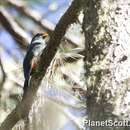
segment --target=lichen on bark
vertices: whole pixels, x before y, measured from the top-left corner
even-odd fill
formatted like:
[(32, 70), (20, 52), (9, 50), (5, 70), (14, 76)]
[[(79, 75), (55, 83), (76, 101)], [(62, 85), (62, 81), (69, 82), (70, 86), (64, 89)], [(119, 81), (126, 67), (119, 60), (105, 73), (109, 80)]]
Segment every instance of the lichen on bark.
[[(122, 2), (124, 0), (114, 1), (106, 0), (102, 0), (94, 1), (96, 0), (86, 1), (86, 7), (84, 10), (84, 16), (83, 27), (85, 38), (85, 59), (84, 57), (86, 73), (87, 96), (88, 96), (87, 100), (87, 104), (89, 116), (87, 116), (93, 120), (116, 119), (121, 119), (119, 120), (129, 119), (125, 116), (129, 117), (129, 113), (130, 107), (127, 100), (127, 108), (124, 107), (126, 103), (127, 98), (123, 95), (128, 95), (129, 82), (128, 81), (130, 74), (128, 70), (129, 66), (129, 52), (128, 43), (130, 39), (128, 28), (130, 22), (129, 15), (130, 15), (129, 10), (129, 1)], [(124, 112), (124, 108), (128, 112)], [(98, 129), (103, 129), (102, 127)], [(120, 128), (122, 130), (125, 128)], [(123, 116), (122, 115), (123, 112)]]

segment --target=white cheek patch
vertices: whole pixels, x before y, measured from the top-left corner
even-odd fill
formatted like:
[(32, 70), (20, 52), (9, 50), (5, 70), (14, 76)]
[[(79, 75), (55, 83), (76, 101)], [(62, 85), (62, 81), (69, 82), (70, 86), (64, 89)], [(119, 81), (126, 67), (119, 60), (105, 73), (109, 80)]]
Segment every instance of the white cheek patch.
[(46, 46), (45, 40), (41, 39), (38, 39), (34, 41), (33, 40), (32, 44), (38, 43), (42, 43), (40, 44), (35, 46), (33, 49), (34, 56), (38, 56), (41, 55), (41, 54), (43, 50)]
[(32, 42), (32, 44), (37, 43), (43, 43), (44, 40), (41, 38), (39, 39), (37, 39)]

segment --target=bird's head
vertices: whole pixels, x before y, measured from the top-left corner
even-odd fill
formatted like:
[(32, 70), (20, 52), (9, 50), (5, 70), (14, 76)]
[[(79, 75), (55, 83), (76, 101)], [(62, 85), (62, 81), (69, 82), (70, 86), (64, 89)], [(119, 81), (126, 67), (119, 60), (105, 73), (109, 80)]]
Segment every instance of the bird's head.
[(36, 44), (34, 43), (42, 44), (46, 43), (48, 41), (49, 37), (50, 36), (46, 33), (39, 33), (35, 35), (32, 39), (31, 44)]

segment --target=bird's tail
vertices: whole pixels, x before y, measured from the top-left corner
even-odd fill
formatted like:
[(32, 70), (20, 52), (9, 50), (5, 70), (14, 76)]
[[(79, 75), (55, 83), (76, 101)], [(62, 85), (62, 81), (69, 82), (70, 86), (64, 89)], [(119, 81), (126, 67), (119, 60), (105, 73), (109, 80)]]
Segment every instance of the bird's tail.
[(24, 95), (27, 91), (27, 89), (29, 84), (29, 80), (27, 79), (25, 79), (24, 86), (23, 91), (24, 89)]

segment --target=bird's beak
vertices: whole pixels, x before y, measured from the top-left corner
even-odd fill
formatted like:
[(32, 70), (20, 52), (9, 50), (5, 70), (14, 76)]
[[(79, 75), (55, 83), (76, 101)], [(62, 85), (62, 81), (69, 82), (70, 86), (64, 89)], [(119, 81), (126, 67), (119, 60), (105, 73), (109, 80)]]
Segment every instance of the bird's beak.
[(44, 38), (46, 38), (48, 35), (48, 33), (43, 33), (42, 36)]

